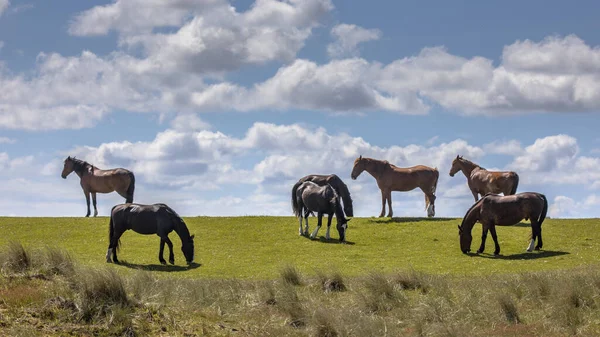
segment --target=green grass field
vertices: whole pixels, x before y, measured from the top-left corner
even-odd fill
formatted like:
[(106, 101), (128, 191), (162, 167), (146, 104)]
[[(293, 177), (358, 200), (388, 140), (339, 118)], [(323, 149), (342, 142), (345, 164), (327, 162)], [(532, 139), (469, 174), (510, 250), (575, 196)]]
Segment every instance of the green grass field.
[[(176, 233), (172, 232), (170, 237), (174, 244), (176, 265), (161, 266), (158, 262), (159, 239), (156, 235), (146, 236), (129, 231), (122, 236), (119, 259), (127, 264), (114, 266), (118, 271), (127, 273), (138, 268), (154, 270), (158, 276), (172, 276), (188, 278), (202, 278), (271, 279), (278, 277), (280, 270), (286, 265), (293, 265), (304, 275), (314, 275), (319, 270), (335, 269), (347, 276), (357, 276), (373, 270), (389, 272), (411, 268), (427, 273), (459, 275), (482, 275), (562, 269), (598, 263), (600, 254), (600, 219), (546, 220), (543, 225), (544, 246), (542, 251), (529, 253), (525, 251), (531, 230), (528, 222), (508, 227), (497, 227), (502, 256), (492, 256), (494, 246), (492, 238), (488, 235), (485, 254), (468, 256), (460, 253), (457, 227), (461, 219), (396, 218), (392, 220), (373, 218), (356, 218), (350, 221), (347, 239), (351, 244), (339, 245), (337, 231), (332, 224), (331, 242), (325, 242), (326, 224), (319, 232), (321, 239), (313, 241), (298, 235), (298, 223), (294, 217), (185, 217), (184, 220), (195, 237), (197, 267), (187, 268), (180, 249), (181, 243)], [(0, 222), (0, 246), (14, 240), (28, 247), (50, 246), (66, 249), (76, 261), (89, 266), (106, 266), (105, 257), (108, 240), (108, 218), (15, 218), (1, 217)], [(477, 224), (473, 231), (472, 251), (476, 251), (480, 243), (481, 225)], [(310, 217), (310, 232), (315, 228), (316, 218)], [(165, 246), (165, 259), (169, 251)]]

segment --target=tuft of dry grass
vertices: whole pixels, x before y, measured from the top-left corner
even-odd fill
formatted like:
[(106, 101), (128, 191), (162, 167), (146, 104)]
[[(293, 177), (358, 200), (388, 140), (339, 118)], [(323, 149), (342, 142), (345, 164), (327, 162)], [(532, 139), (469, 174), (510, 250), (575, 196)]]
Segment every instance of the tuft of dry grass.
[(24, 273), (28, 271), (31, 266), (32, 261), (31, 258), (31, 254), (27, 251), (25, 249), (21, 243), (14, 242), (10, 242), (3, 253), (1, 266), (3, 271), (10, 273)]
[(342, 292), (347, 290), (346, 283), (345, 285), (344, 279), (340, 272), (336, 270), (329, 273), (327, 273), (320, 271), (317, 272), (317, 276), (321, 287), (324, 292)]
[(289, 265), (287, 265), (282, 268), (280, 273), (281, 277), (282, 280), (286, 283), (291, 285), (298, 286), (302, 284), (300, 273), (296, 267)]

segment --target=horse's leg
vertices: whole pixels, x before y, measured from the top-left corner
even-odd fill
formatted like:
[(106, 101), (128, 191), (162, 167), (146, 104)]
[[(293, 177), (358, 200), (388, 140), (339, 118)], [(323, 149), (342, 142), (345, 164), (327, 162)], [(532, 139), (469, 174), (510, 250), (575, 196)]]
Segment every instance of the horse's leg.
[(481, 243), (480, 247), (477, 252), (478, 254), (483, 253), (483, 252), (485, 249), (485, 243), (487, 236), (488, 232), (488, 228), (485, 227), (487, 226), (482, 225), (482, 232)]
[[(111, 238), (111, 244), (109, 247), (109, 251), (112, 251), (113, 258), (113, 262), (115, 263), (119, 263), (117, 256), (117, 249), (116, 249), (121, 235), (125, 232), (123, 231), (118, 231), (120, 232), (115, 231), (114, 234), (113, 238)], [(107, 255), (109, 254), (108, 252)]]
[(96, 194), (97, 193), (93, 192), (90, 194), (92, 195), (92, 199), (94, 210), (94, 217), (97, 217), (98, 213), (97, 208), (96, 198)]
[(328, 222), (327, 226), (326, 239), (329, 240), (330, 240), (330, 228), (332, 220), (333, 214), (334, 213), (332, 213), (328, 215)]
[(535, 250), (541, 250), (543, 245), (542, 236), (542, 230), (541, 223), (537, 225), (537, 246), (536, 244)]
[(380, 218), (384, 216), (385, 212), (386, 195), (387, 195), (385, 191), (382, 188), (381, 190), (382, 204), (382, 208), (381, 212), (379, 216)]
[(494, 255), (499, 255), (500, 251), (500, 247), (498, 242), (497, 237), (495, 226), (495, 224), (492, 224), (489, 229), (495, 244), (495, 248)]
[(539, 242), (539, 231), (540, 227), (538, 223), (534, 219), (530, 219), (531, 223), (531, 226), (532, 234), (530, 243), (527, 249), (528, 252), (532, 252), (533, 251), (536, 238), (538, 239), (538, 244)]
[(308, 237), (309, 233), (309, 227), (308, 218), (310, 214), (310, 211), (307, 209), (305, 209), (305, 216), (304, 214), (305, 221), (305, 228), (304, 235)]
[(392, 204), (391, 189), (387, 192), (387, 196), (388, 208), (388, 213), (387, 217), (392, 218), (393, 216)]
[(420, 188), (425, 196), (426, 210), (428, 218), (429, 217), (431, 217), (435, 216), (434, 203), (432, 200), (435, 200), (435, 196), (431, 191), (427, 192), (426, 190), (421, 187)]
[(318, 232), (322, 225), (322, 219), (323, 213), (319, 211), (318, 214), (318, 222), (317, 226), (313, 232), (311, 234), (311, 239), (314, 239), (318, 233)]
[(299, 223), (299, 235), (301, 236), (303, 235), (302, 226), (302, 221), (303, 215), (301, 212), (298, 217)]
[(159, 261), (162, 265), (166, 265), (166, 262), (163, 256), (165, 241), (165, 239), (161, 237), (159, 249)]
[(471, 190), (471, 191), (474, 197), (476, 203), (478, 200), (478, 192), (476, 190), (472, 189)]
[(84, 217), (89, 217), (91, 212), (90, 209), (90, 195), (89, 191), (84, 190), (84, 194), (86, 198), (87, 210), (86, 216)]
[(167, 237), (164, 239), (169, 249), (169, 264), (170, 262), (173, 266), (174, 265), (175, 261), (173, 249), (173, 245), (171, 240)]

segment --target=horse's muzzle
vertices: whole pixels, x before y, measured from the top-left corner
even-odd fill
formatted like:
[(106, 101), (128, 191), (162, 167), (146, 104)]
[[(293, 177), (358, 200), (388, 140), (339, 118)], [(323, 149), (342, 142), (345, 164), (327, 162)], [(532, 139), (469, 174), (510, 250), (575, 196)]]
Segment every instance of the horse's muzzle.
[(62, 175), (60, 176), (64, 179), (68, 178), (64, 175)]

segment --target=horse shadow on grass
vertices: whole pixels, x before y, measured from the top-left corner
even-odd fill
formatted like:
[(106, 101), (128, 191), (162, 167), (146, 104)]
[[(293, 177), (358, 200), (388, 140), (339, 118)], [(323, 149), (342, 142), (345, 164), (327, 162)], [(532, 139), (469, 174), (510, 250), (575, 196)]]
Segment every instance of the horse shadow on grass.
[(188, 266), (173, 265), (151, 264), (147, 264), (147, 265), (131, 263), (126, 261), (120, 261), (117, 265), (123, 266), (128, 268), (148, 271), (169, 272), (179, 272), (191, 270), (195, 269), (203, 265), (199, 263), (193, 263)]
[(571, 253), (562, 251), (552, 251), (544, 250), (537, 252), (527, 252), (510, 255), (498, 255), (496, 256), (490, 253), (479, 253), (481, 254), (473, 253), (468, 254), (472, 257), (477, 257), (491, 259), (514, 260), (533, 260), (543, 258), (547, 258), (565, 255)]
[[(301, 236), (311, 241), (327, 244), (342, 244), (338, 239), (334, 239), (330, 238), (329, 240), (324, 237), (326, 236), (319, 236), (318, 238), (312, 239), (308, 236), (303, 235)], [(355, 245), (355, 242), (349, 241), (347, 241), (343, 243), (344, 244), (351, 245)]]
[(456, 220), (456, 218), (445, 218), (437, 217), (439, 218), (431, 217), (433, 218), (421, 217), (395, 217), (391, 218), (387, 217), (379, 218), (372, 217), (367, 220), (372, 223), (402, 223), (419, 222), (423, 221), (432, 222), (445, 221)]

